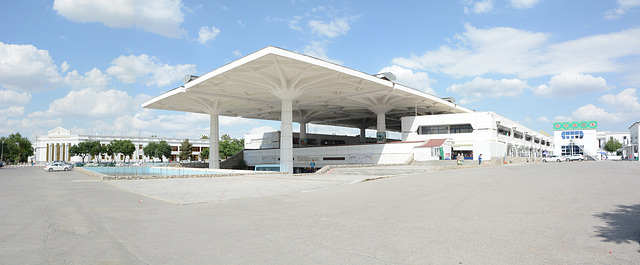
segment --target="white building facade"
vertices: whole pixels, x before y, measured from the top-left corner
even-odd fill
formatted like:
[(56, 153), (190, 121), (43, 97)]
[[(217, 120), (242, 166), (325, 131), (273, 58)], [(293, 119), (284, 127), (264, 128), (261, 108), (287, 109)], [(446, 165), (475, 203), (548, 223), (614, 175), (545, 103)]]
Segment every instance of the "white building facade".
[(639, 139), (640, 133), (640, 122), (635, 122), (634, 124), (629, 127), (630, 133), (629, 139), (629, 143), (627, 145), (623, 145), (623, 147), (625, 151), (624, 158), (633, 161), (633, 160), (638, 161), (639, 159), (639, 149), (640, 143)]
[[(96, 162), (100, 161), (131, 162), (152, 162), (152, 158), (145, 156), (143, 150), (149, 143), (154, 142), (166, 141), (172, 147), (172, 152), (170, 157), (165, 157), (164, 160), (177, 161), (181, 143), (186, 139), (178, 138), (148, 137), (85, 135), (72, 134), (71, 131), (60, 127), (53, 129), (46, 135), (39, 135), (36, 140), (35, 147), (35, 161), (38, 165), (53, 161), (81, 162), (82, 158), (78, 156), (72, 156), (69, 152), (70, 147), (85, 141), (99, 141), (102, 145), (106, 145), (115, 140), (129, 140), (137, 147), (131, 157), (125, 157), (121, 154), (117, 154), (112, 157), (102, 154), (98, 157), (85, 158), (85, 162), (92, 161)], [(198, 160), (201, 151), (205, 148), (209, 148), (209, 139), (188, 139), (192, 146), (192, 153), (191, 160)]]
[(474, 112), (470, 113), (450, 114), (402, 117), (402, 141), (424, 141), (432, 139), (447, 139), (451, 148), (451, 156), (463, 155), (467, 159), (477, 159), (480, 154), (484, 160), (501, 159), (508, 157), (517, 157), (538, 158), (553, 151), (554, 147), (553, 141), (549, 135), (541, 132), (537, 132), (527, 127), (493, 112)]

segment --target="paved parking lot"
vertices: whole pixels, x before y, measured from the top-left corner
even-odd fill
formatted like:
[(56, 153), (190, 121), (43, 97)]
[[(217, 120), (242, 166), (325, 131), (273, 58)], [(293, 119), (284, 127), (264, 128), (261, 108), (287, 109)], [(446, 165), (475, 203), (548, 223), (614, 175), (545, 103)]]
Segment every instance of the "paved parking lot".
[(173, 180), (97, 181), (78, 172), (45, 172), (40, 168), (6, 168), (0, 170), (0, 251), (3, 263), (21, 264), (351, 264), (637, 264), (640, 256), (640, 163), (603, 161), (599, 162), (537, 163), (433, 172), (418, 167), (390, 167), (336, 170), (327, 175), (293, 176), (289, 175)]

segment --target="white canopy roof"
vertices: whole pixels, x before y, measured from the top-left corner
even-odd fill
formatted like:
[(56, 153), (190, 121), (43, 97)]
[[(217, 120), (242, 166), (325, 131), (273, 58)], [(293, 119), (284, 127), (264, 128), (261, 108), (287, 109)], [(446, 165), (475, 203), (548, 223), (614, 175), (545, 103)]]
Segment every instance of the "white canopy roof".
[(376, 113), (385, 113), (387, 130), (400, 131), (400, 118), (406, 116), (473, 112), (468, 109), (424, 92), (409, 88), (400, 84), (312, 57), (270, 46), (187, 82), (184, 86), (174, 89), (143, 103), (142, 107), (147, 108), (269, 120), (281, 120), (281, 99), (293, 99), (293, 121), (359, 128), (376, 128)]

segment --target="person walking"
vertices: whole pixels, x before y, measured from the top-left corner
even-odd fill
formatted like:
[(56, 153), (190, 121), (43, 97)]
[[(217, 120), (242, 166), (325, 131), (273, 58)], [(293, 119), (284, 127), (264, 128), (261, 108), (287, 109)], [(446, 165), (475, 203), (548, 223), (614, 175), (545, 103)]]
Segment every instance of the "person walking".
[(481, 153), (478, 157), (479, 165), (483, 164), (482, 163), (482, 155)]
[(316, 165), (313, 159), (312, 160), (310, 164), (310, 168), (312, 172), (315, 172), (315, 167)]

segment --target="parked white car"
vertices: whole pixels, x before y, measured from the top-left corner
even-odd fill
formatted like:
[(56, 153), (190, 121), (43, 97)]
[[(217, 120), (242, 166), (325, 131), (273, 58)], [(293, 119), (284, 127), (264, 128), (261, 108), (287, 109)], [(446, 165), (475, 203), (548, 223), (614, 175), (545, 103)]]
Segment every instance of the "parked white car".
[(53, 171), (68, 171), (72, 169), (72, 166), (68, 164), (64, 163), (52, 163), (45, 166), (44, 169), (46, 171), (52, 172)]
[(545, 157), (541, 160), (544, 162), (553, 161), (560, 162), (568, 160), (563, 156), (551, 155), (553, 156)]
[(567, 161), (575, 161), (573, 160), (583, 161), (585, 159), (583, 155), (579, 154), (575, 154), (567, 156)]

